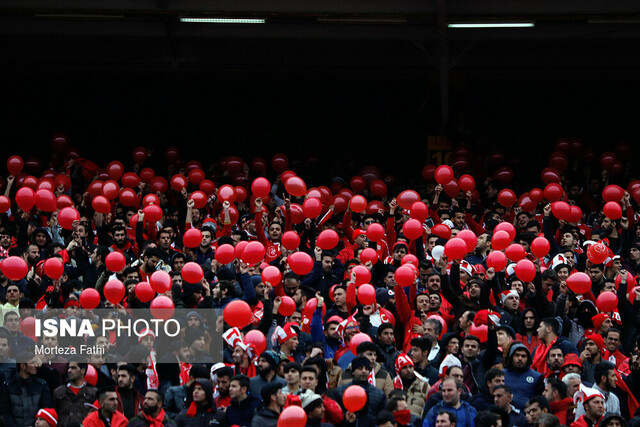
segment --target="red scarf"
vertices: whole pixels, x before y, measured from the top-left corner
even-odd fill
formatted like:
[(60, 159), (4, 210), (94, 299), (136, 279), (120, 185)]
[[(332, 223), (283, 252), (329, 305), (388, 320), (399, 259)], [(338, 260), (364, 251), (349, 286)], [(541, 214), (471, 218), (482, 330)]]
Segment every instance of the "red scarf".
[(558, 401), (549, 402), (550, 408), (551, 413), (557, 417), (562, 425), (568, 424), (567, 419), (567, 412), (572, 405), (573, 407), (573, 398), (567, 397), (563, 399)]
[(183, 362), (179, 362), (180, 370), (179, 377), (180, 385), (184, 385), (188, 382), (189, 374), (191, 369), (191, 365), (188, 363)]
[[(194, 402), (192, 401), (186, 413), (188, 417), (195, 417), (197, 413), (198, 407), (198, 405)], [(207, 412), (213, 412), (213, 409), (208, 407)]]
[(393, 379), (393, 383), (394, 389), (398, 389), (402, 390), (404, 387), (400, 376), (398, 375)]
[(160, 411), (157, 417), (153, 417), (143, 412), (142, 413), (144, 417), (149, 423), (150, 427), (164, 427), (163, 421), (165, 417), (165, 413), (163, 409), (160, 409)]
[(551, 342), (548, 346), (543, 342), (538, 346), (533, 356), (533, 360), (531, 368), (540, 373), (544, 375), (548, 372), (548, 367), (546, 362), (548, 353), (557, 340), (557, 338)]
[(627, 393), (627, 401), (629, 410), (629, 414), (633, 415), (637, 410), (640, 406), (637, 400), (620, 374), (616, 368), (614, 371), (617, 379), (616, 384), (619, 389), (621, 389)]

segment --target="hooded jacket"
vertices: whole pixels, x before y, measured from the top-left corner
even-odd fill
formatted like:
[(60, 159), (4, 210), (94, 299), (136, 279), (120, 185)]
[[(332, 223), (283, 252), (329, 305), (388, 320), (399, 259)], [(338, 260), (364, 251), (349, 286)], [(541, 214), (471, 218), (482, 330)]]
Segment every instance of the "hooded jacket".
[(221, 414), (217, 413), (213, 399), (213, 386), (210, 380), (203, 379), (198, 379), (190, 386), (187, 396), (190, 401), (192, 394), (196, 384), (200, 384), (204, 391), (207, 399), (205, 405), (196, 405), (191, 401), (189, 406), (178, 414), (174, 421), (178, 427), (200, 427), (222, 425), (222, 418)]
[[(536, 395), (541, 395), (544, 390), (544, 377), (539, 373), (530, 368), (532, 360), (531, 354), (525, 345), (519, 342), (513, 342), (509, 350), (504, 370), (505, 374), (505, 383), (511, 387), (513, 392), (513, 399), (512, 403), (518, 410), (523, 410), (530, 397)], [(527, 357), (527, 362), (525, 368), (516, 368), (513, 364), (513, 356), (517, 350), (522, 350), (526, 351)]]

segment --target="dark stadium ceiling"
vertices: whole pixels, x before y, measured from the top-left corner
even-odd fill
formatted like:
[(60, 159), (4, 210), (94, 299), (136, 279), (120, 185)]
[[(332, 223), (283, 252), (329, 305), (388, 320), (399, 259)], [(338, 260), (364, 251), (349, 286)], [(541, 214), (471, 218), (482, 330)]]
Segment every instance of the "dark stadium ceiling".
[[(368, 71), (395, 74), (415, 74), (436, 70), (445, 51), (450, 67), (482, 73), (558, 73), (602, 73), (628, 75), (638, 73), (640, 62), (637, 47), (640, 40), (640, 5), (638, 0), (597, 1), (517, 0), (484, 1), (470, 0), (221, 0), (217, 1), (127, 0), (3, 0), (0, 5), (0, 73), (90, 70), (113, 72), (268, 72), (306, 71), (315, 73)], [(534, 28), (512, 29), (446, 29), (442, 24), (454, 22), (510, 22), (523, 20), (536, 22)], [(180, 17), (265, 18), (266, 24), (205, 24), (180, 22)]]

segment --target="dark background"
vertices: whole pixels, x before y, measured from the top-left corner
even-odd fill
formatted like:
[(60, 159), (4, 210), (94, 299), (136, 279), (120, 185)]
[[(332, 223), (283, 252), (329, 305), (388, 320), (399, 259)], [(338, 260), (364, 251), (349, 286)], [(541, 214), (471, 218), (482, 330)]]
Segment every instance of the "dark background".
[[(336, 174), (372, 163), (398, 175), (416, 175), (428, 161), (426, 149), (427, 135), (446, 134), (456, 144), (464, 143), (484, 152), (499, 148), (510, 157), (526, 159), (516, 173), (540, 171), (559, 137), (578, 137), (599, 152), (609, 150), (619, 141), (636, 142), (639, 131), (640, 63), (637, 47), (640, 35), (635, 2), (618, 2), (603, 9), (599, 2), (567, 2), (560, 7), (552, 2), (487, 2), (482, 10), (476, 10), (475, 2), (447, 1), (447, 20), (535, 18), (535, 29), (491, 30), (446, 30), (449, 59), (449, 122), (443, 125), (441, 117), (439, 66), (442, 46), (437, 24), (438, 2), (341, 2), (339, 7), (329, 2), (237, 2), (231, 11), (219, 2), (112, 2), (108, 9), (86, 10), (84, 3), (72, 1), (42, 2), (10, 1), (0, 9), (0, 74), (4, 111), (0, 133), (3, 155), (48, 156), (53, 132), (66, 132), (81, 154), (103, 165), (112, 159), (129, 160), (132, 147), (143, 145), (162, 153), (167, 146), (179, 146), (185, 160), (195, 158), (207, 163), (226, 155), (239, 155), (248, 161), (255, 156), (271, 157), (275, 152), (286, 152), (291, 159), (318, 156), (326, 173)], [(228, 26), (178, 23), (179, 16), (213, 12), (226, 16), (269, 15), (269, 24), (257, 26)], [(384, 19), (394, 15), (407, 21), (402, 24), (322, 24), (316, 20), (325, 17)], [(118, 14), (119, 18), (82, 18), (94, 14)], [(612, 24), (593, 24), (597, 19), (616, 21)]]

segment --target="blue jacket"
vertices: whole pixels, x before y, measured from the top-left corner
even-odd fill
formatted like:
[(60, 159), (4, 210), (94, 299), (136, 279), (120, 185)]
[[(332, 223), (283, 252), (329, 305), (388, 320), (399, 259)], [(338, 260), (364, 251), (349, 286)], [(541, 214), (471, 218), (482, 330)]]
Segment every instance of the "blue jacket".
[(443, 401), (441, 401), (431, 408), (427, 414), (422, 427), (435, 427), (437, 415), (441, 410), (445, 410), (454, 413), (457, 419), (456, 427), (475, 427), (475, 419), (477, 412), (475, 408), (465, 401), (461, 401), (461, 406), (456, 409), (450, 406)]
[(227, 409), (225, 415), (225, 424), (230, 426), (235, 425), (242, 427), (250, 427), (255, 413), (262, 405), (262, 401), (249, 393), (246, 398), (241, 403), (236, 400), (232, 400), (230, 405)]
[[(513, 390), (513, 398), (512, 402), (513, 406), (522, 411), (530, 397), (541, 394), (544, 390), (544, 377), (538, 372), (530, 368), (532, 359), (528, 349), (522, 343), (514, 342), (509, 349), (509, 353), (505, 362), (505, 383)], [(516, 369), (513, 365), (512, 361), (515, 350), (524, 349), (528, 355), (528, 361), (525, 369)]]

